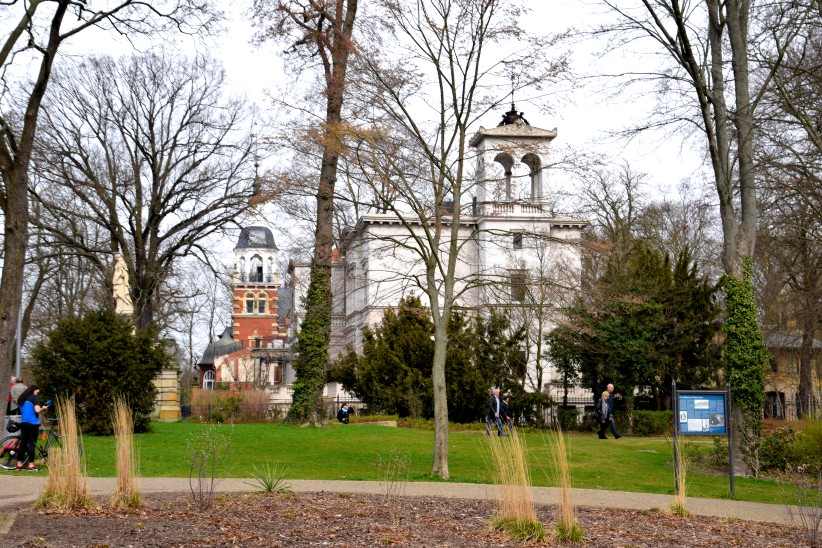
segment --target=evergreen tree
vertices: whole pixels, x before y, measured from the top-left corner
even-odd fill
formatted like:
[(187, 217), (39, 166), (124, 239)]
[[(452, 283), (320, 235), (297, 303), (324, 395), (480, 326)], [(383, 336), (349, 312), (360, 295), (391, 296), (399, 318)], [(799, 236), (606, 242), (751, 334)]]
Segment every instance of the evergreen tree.
[[(417, 297), (408, 297), (401, 301), (396, 312), (387, 310), (380, 325), (365, 329), (362, 354), (358, 355), (350, 348), (338, 359), (330, 373), (330, 379), (339, 382), (375, 411), (396, 414), (402, 417), (434, 417), (431, 371), (434, 348), (432, 337), (434, 329), (430, 314)], [(464, 314), (454, 313), (449, 324), (449, 342), (446, 361), (447, 395), (449, 403), (449, 418), (455, 422), (473, 422), (485, 416), (489, 387), (499, 385), (511, 398), (517, 416), (534, 417), (534, 398), (524, 392), (525, 356), (523, 346), (526, 334), (521, 330), (512, 333), (507, 316), (492, 312), (488, 318), (476, 318), (470, 322)]]
[(670, 407), (671, 380), (675, 378), (682, 387), (697, 387), (709, 382), (719, 368), (718, 350), (714, 340), (719, 309), (716, 299), (717, 287), (710, 284), (702, 277), (687, 250), (680, 254), (674, 266), (667, 257), (646, 242), (636, 242), (626, 256), (610, 260), (605, 273), (595, 286), (589, 300), (580, 299), (567, 311), (568, 323), (554, 331), (550, 339), (549, 355), (571, 377), (579, 373), (584, 384), (590, 387), (596, 396), (609, 381), (620, 387), (630, 412), (635, 388), (647, 390), (653, 395), (659, 407)]
[(81, 428), (85, 433), (110, 434), (112, 430), (111, 419), (114, 398), (120, 396), (126, 398), (133, 412), (135, 431), (147, 431), (154, 404), (155, 390), (153, 379), (160, 370), (171, 365), (172, 360), (151, 328), (135, 331), (131, 319), (108, 310), (90, 312), (81, 318), (68, 318), (60, 321), (55, 329), (33, 350), (32, 358), (34, 379), (48, 397), (65, 396), (74, 397)]

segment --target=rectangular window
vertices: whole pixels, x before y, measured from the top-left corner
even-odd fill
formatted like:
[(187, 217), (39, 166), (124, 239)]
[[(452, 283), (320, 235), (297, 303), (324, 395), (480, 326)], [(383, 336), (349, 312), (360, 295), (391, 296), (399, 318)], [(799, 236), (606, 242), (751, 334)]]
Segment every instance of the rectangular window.
[(255, 338), (253, 339), (252, 340), (253, 345), (252, 343), (253, 348), (261, 348), (262, 346), (262, 340), (259, 338)]
[(266, 300), (261, 298), (258, 302), (258, 313), (261, 314), (265, 314), (266, 310)]
[(251, 314), (255, 313), (254, 312), (254, 300), (250, 298), (246, 300), (246, 313)]
[(513, 234), (513, 249), (518, 250), (522, 249), (523, 245), (523, 234), (521, 233), (517, 233)]
[(511, 270), (510, 273), (511, 295), (512, 300), (516, 302), (524, 302), (526, 289), (526, 270)]

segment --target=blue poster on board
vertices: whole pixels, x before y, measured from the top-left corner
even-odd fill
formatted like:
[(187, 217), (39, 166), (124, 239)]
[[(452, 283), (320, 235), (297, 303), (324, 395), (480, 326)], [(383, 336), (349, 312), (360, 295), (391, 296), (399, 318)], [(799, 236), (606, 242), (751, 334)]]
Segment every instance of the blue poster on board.
[(720, 435), (727, 435), (726, 404), (726, 392), (677, 392), (678, 404), (677, 408), (678, 416), (677, 421), (679, 433), (685, 435), (705, 435), (709, 436)]

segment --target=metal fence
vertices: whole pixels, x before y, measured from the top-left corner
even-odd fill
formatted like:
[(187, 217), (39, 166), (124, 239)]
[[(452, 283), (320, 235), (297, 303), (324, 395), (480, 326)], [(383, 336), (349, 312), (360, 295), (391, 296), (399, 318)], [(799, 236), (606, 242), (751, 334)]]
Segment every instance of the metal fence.
[(766, 395), (763, 411), (765, 419), (790, 421), (802, 418), (822, 418), (822, 398), (813, 398), (804, 405), (798, 399), (794, 400), (782, 398), (780, 393), (776, 398), (769, 391)]

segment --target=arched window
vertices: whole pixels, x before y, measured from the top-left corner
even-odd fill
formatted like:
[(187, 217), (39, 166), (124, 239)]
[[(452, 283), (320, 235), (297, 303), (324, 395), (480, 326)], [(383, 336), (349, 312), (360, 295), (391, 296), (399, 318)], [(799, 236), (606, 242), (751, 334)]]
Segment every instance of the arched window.
[(258, 298), (257, 305), (258, 303), (258, 308), (257, 312), (260, 314), (265, 314), (266, 312), (267, 304), (266, 306), (267, 300), (267, 294), (263, 292), (258, 294)]
[(250, 260), (249, 281), (254, 282), (263, 282), (263, 262), (262, 258), (258, 255), (254, 255)]
[[(500, 164), (504, 170), (504, 201), (511, 201), (512, 198), (511, 193), (511, 185), (513, 165), (514, 161), (510, 154), (506, 153), (500, 153), (495, 156), (494, 161)], [(492, 197), (497, 199), (497, 196)]]
[(203, 389), (208, 390), (213, 390), (215, 382), (215, 374), (213, 370), (206, 370), (203, 375)]
[(244, 257), (242, 255), (239, 260), (239, 269), (240, 277), (241, 281), (246, 281), (247, 279), (246, 265), (246, 261)]
[(255, 311), (255, 298), (254, 294), (249, 292), (245, 294), (246, 310), (245, 308), (247, 314), (253, 314)]
[(522, 157), (522, 163), (528, 166), (530, 178), (530, 200), (533, 202), (541, 202), (542, 198), (542, 179), (541, 175), (542, 169), (540, 157), (533, 153), (528, 153)]
[(267, 279), (268, 283), (273, 281), (274, 271), (274, 261), (273, 257), (269, 257), (267, 262), (268, 262)]

